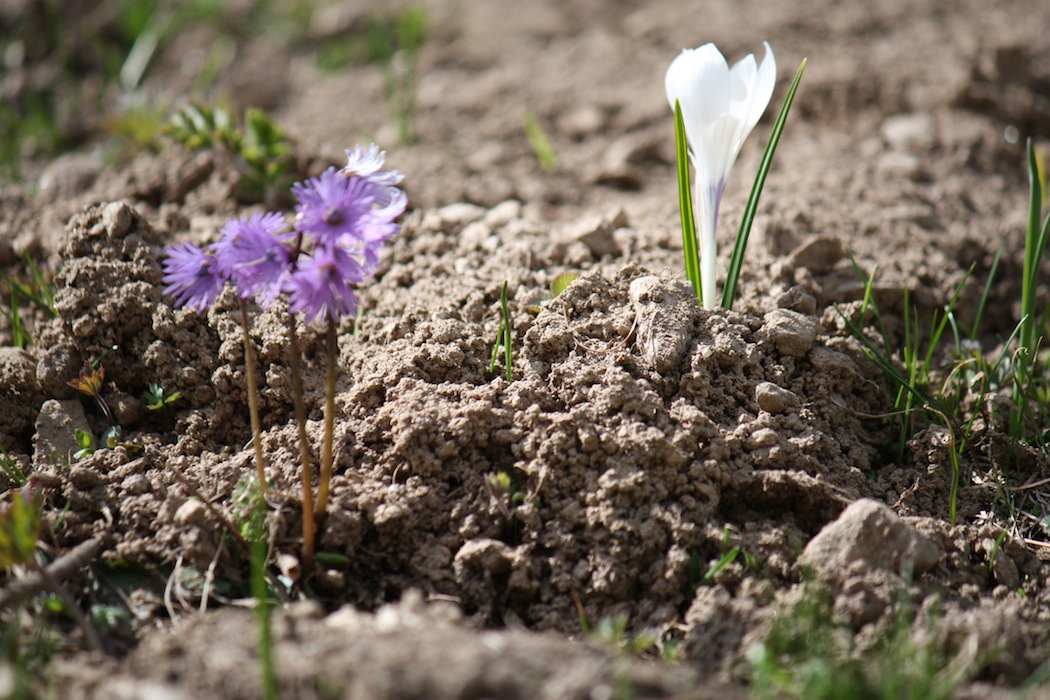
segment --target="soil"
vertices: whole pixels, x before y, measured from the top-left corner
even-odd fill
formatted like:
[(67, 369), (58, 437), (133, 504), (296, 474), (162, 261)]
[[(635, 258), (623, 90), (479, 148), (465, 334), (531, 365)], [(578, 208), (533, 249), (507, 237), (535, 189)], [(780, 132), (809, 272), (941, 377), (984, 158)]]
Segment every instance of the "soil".
[[(342, 149), (376, 139), (405, 179), (412, 207), (363, 299), (361, 318), (340, 326), (336, 478), (317, 549), (329, 555), (313, 570), (298, 572), (302, 525), (295, 497), (277, 498), (269, 519), (277, 610), (274, 625), (281, 697), (455, 698), (746, 697), (749, 653), (818, 581), (830, 593), (833, 617), (864, 651), (900, 606), (939, 611), (914, 622), (968, 669), (958, 696), (989, 697), (1015, 688), (1047, 660), (1050, 548), (1039, 522), (1050, 464), (1043, 452), (1014, 444), (988, 423), (981, 446), (962, 456), (957, 521), (950, 523), (951, 459), (947, 429), (923, 425), (899, 452), (886, 447), (897, 429), (892, 388), (843, 320), (858, 319), (865, 275), (876, 270), (874, 293), (891, 339), (901, 337), (906, 297), (925, 320), (960, 290), (959, 320), (971, 322), (997, 252), (1003, 253), (978, 341), (991, 353), (1017, 324), (1028, 196), (1024, 140), (1050, 141), (1050, 5), (1019, 0), (733, 3), (428, 0), (432, 36), (419, 53), (415, 142), (398, 146), (377, 64), (330, 74), (317, 69), (311, 44), (242, 37), (212, 87), (235, 107), (265, 106), (294, 140), (296, 168), (305, 176), (342, 161)], [(48, 561), (94, 540), (97, 552), (61, 582), (84, 610), (100, 605), (127, 613), (102, 633), (105, 652), (89, 652), (75, 627), (52, 615), (67, 641), (41, 682), (45, 695), (73, 698), (259, 698), (245, 559), (223, 522), (239, 522), (238, 484), (253, 468), (239, 308), (230, 291), (204, 316), (176, 308), (160, 287), (162, 246), (178, 241), (210, 242), (227, 218), (262, 209), (237, 199), (237, 163), (221, 151), (187, 151), (176, 144), (113, 165), (88, 144), (49, 163), (26, 163), (27, 182), (0, 186), (0, 263), (10, 272), (27, 252), (54, 268), (56, 318), (30, 318), (33, 345), (19, 351), (8, 326), (0, 353), (0, 437), (14, 459), (44, 485)], [(722, 204), (719, 256), (725, 260), (776, 110), (802, 57), (810, 61), (759, 205), (735, 311), (703, 311), (683, 278), (672, 128), (662, 74), (680, 49), (714, 40), (732, 61), (767, 41), (776, 51), (779, 79), (771, 107), (741, 153)], [(299, 465), (283, 313), (277, 308), (250, 314), (260, 365), (263, 448), (277, 493), (297, 494)], [(175, 104), (185, 100), (217, 30), (203, 25), (184, 30), (151, 64), (142, 91)], [(84, 366), (104, 355), (105, 393), (128, 444), (70, 461), (78, 426), (100, 436), (108, 425), (98, 406), (66, 385)], [(315, 450), (323, 433), (324, 334), (302, 327), (306, 399)], [(583, 631), (618, 615), (633, 635), (649, 631), (674, 662), (627, 654)], [(503, 283), (508, 285), (514, 337), (513, 382), (489, 369)], [(360, 26), (369, 9), (353, 3), (314, 11), (312, 41)], [(540, 167), (521, 126), (526, 112), (541, 123), (559, 160), (551, 173)], [(183, 397), (162, 411), (147, 411), (140, 396), (154, 382)], [(560, 296), (538, 303), (565, 271), (580, 275)], [(2, 581), (13, 591), (29, 574), (14, 569)], [(715, 563), (734, 546), (742, 554), (715, 573)], [(44, 613), (31, 600), (21, 621)]]

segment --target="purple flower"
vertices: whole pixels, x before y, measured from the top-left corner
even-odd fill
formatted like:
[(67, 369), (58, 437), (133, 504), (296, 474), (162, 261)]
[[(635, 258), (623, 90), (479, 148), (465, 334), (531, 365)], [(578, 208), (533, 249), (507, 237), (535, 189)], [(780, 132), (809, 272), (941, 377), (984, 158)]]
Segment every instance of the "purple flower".
[(215, 301), (228, 278), (220, 269), (213, 254), (186, 241), (166, 248), (167, 256), (163, 263), (164, 274), (162, 281), (166, 284), (165, 293), (175, 297), (176, 306), (187, 306), (202, 314)]
[(321, 176), (293, 185), (292, 191), (300, 203), (296, 208), (296, 230), (316, 236), (319, 241), (331, 242), (343, 235), (357, 236), (362, 218), (371, 212), (376, 201), (373, 189), (364, 179), (342, 177), (333, 167), (325, 171)]
[(220, 232), (222, 236), (214, 247), (216, 260), (220, 268), (235, 281), (238, 293), (242, 298), (256, 297), (261, 306), (268, 309), (281, 290), (284, 277), (290, 272), (292, 251), (288, 242), (295, 234), (287, 231), (287, 225), (283, 216), (275, 213), (257, 214), (245, 218), (231, 219)]
[(316, 319), (336, 322), (340, 317), (356, 313), (359, 299), (350, 287), (363, 281), (367, 273), (360, 263), (344, 250), (336, 245), (318, 245), (311, 256), (298, 262), (297, 267), (285, 281), (284, 288), (289, 294), (289, 307), (291, 312), (305, 311), (305, 320), (309, 324)]

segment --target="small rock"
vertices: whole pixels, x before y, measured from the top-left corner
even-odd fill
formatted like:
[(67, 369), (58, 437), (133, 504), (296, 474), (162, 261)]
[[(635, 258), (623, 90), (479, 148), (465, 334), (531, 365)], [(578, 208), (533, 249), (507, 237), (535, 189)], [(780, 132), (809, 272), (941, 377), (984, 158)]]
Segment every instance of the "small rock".
[(103, 207), (102, 212), (102, 223), (106, 231), (110, 238), (117, 239), (122, 238), (131, 228), (133, 221), (133, 213), (130, 207), (124, 202), (110, 202)]
[(559, 129), (574, 139), (580, 139), (598, 132), (605, 126), (606, 118), (601, 108), (592, 104), (585, 104), (577, 107), (563, 115), (558, 121)]
[(0, 394), (0, 433), (11, 436), (23, 434), (29, 429), (32, 413), (29, 409), (35, 397), (41, 393), (36, 374), (36, 365), (31, 355), (24, 350), (12, 347), (0, 347), (0, 384), (4, 389)]
[(65, 396), (70, 394), (71, 390), (67, 383), (71, 379), (77, 377), (83, 366), (83, 360), (74, 346), (65, 344), (56, 344), (42, 349), (38, 348), (38, 359), (36, 367), (36, 374), (41, 390), (45, 395), (56, 396)]
[(1020, 585), (1020, 574), (1017, 566), (1013, 559), (1009, 556), (1003, 547), (991, 538), (985, 538), (980, 545), (990, 562), (990, 568), (996, 583), (1014, 590)]
[(806, 291), (803, 287), (796, 285), (790, 288), (777, 299), (777, 306), (780, 308), (790, 309), (806, 315), (813, 315), (816, 311), (816, 300), (814, 296)]
[(510, 546), (498, 540), (487, 538), (478, 538), (465, 542), (455, 555), (454, 566), (458, 578), (463, 576), (467, 569), (479, 568), (490, 574), (496, 575), (508, 573), (512, 567), (514, 559), (514, 552)]
[(916, 150), (924, 150), (932, 146), (935, 140), (935, 124), (931, 115), (923, 113), (907, 113), (891, 116), (884, 120), (880, 128), (881, 135), (888, 145), (897, 150), (903, 151)]
[(346, 577), (344, 572), (334, 569), (324, 569), (317, 573), (313, 581), (319, 589), (329, 593), (337, 593), (343, 590), (346, 584)]
[(476, 249), (480, 249), (484, 243), (492, 234), (492, 230), (489, 225), (482, 221), (476, 221), (465, 226), (459, 235), (459, 239), (463, 247), (469, 250)]
[(485, 214), (485, 210), (483, 207), (468, 203), (460, 202), (446, 205), (442, 207), (437, 211), (441, 222), (446, 226), (461, 227), (481, 219)]
[(756, 401), (761, 409), (772, 414), (781, 414), (789, 407), (797, 405), (798, 401), (797, 395), (790, 391), (770, 382), (761, 382), (756, 387), (755, 391)]
[(491, 229), (495, 230), (506, 225), (511, 221), (521, 216), (522, 206), (521, 202), (514, 200), (505, 200), (492, 208), (484, 215), (483, 222)]
[(809, 359), (815, 369), (822, 374), (845, 376), (855, 376), (858, 372), (856, 364), (848, 355), (828, 347), (813, 348), (810, 354)]
[(903, 574), (909, 571), (920, 574), (930, 570), (938, 561), (941, 553), (935, 544), (923, 536), (882, 503), (871, 499), (861, 499), (850, 505), (837, 520), (827, 525), (806, 546), (796, 564), (810, 569), (824, 580), (833, 579), (847, 571), (854, 562), (860, 562), (873, 569), (881, 569)]
[(279, 553), (276, 558), (277, 565), (283, 576), (292, 581), (298, 581), (302, 573), (299, 559), (294, 555), (287, 553)]
[(781, 354), (793, 357), (803, 357), (813, 346), (819, 326), (819, 322), (816, 318), (787, 309), (776, 309), (766, 314), (763, 330)]
[(922, 163), (919, 157), (910, 153), (905, 153), (897, 151), (892, 151), (879, 154), (876, 163), (876, 170), (887, 178), (907, 180), (917, 182), (925, 180), (927, 176), (922, 167)]
[(621, 254), (621, 250), (613, 235), (615, 229), (627, 226), (627, 218), (623, 210), (619, 209), (611, 215), (603, 216), (592, 216), (576, 221), (555, 234), (555, 244), (556, 254), (564, 255), (564, 251), (573, 243), (583, 243), (595, 257), (601, 257), (606, 255), (617, 256)]
[(91, 490), (102, 484), (102, 479), (100, 473), (94, 468), (87, 468), (75, 465), (72, 465), (69, 469), (67, 476), (68, 481), (79, 491), (86, 492)]
[(173, 518), (173, 522), (178, 526), (184, 527), (191, 526), (199, 527), (204, 523), (206, 516), (206, 510), (203, 504), (195, 498), (191, 498), (181, 505), (176, 511)]
[(675, 370), (681, 362), (693, 338), (695, 316), (698, 309), (694, 292), (688, 282), (678, 279), (667, 280), (651, 275), (634, 279), (629, 286), (629, 297), (635, 310), (636, 346), (639, 350), (642, 362), (662, 374)]
[(645, 170), (641, 165), (645, 163), (663, 162), (661, 151), (662, 143), (649, 137), (640, 137), (633, 134), (619, 139), (610, 145), (597, 168), (588, 178), (590, 182), (630, 191), (641, 189), (645, 183)]
[(845, 255), (845, 250), (840, 238), (832, 236), (817, 236), (806, 241), (793, 251), (789, 257), (789, 265), (795, 268), (804, 268), (816, 274), (822, 274), (831, 270)]
[(75, 429), (88, 429), (88, 422), (81, 402), (76, 399), (62, 401), (53, 399), (44, 402), (37, 416), (35, 425), (33, 465), (33, 471), (47, 471), (69, 459), (80, 448), (75, 439)]
[(145, 475), (139, 473), (135, 473), (128, 476), (124, 479), (121, 485), (121, 489), (127, 494), (134, 495), (139, 495), (148, 492), (151, 488), (149, 481)]
[(745, 447), (748, 449), (754, 449), (774, 446), (779, 440), (779, 436), (777, 432), (771, 428), (765, 427), (758, 429), (745, 440)]

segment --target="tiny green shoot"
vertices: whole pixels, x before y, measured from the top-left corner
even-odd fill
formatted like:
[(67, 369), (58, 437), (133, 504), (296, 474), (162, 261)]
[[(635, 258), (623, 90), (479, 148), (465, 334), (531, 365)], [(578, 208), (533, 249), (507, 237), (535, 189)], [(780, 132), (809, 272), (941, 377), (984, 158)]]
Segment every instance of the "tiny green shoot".
[(512, 318), (510, 312), (508, 300), (508, 283), (504, 282), (501, 289), (500, 298), (501, 319), (492, 352), (488, 373), (494, 375), (500, 354), (498, 349), (503, 348), (503, 361), (506, 379), (509, 383), (513, 381), (512, 366), (512, 351), (513, 331)]
[(166, 394), (163, 388), (160, 384), (150, 383), (143, 395), (148, 410), (155, 411), (159, 410), (177, 401), (182, 398), (181, 393), (176, 391), (171, 394)]
[(4, 445), (0, 443), (0, 467), (8, 477), (17, 487), (21, 487), (25, 485), (27, 481), (26, 475)]
[(78, 427), (74, 432), (74, 438), (80, 449), (73, 453), (73, 459), (79, 460), (91, 455), (96, 451), (96, 444), (94, 436), (88, 431)]
[(537, 298), (533, 298), (526, 308), (529, 313), (538, 314), (541, 310), (543, 305), (557, 297), (574, 281), (578, 278), (578, 274), (574, 273), (566, 272), (558, 275), (551, 283), (549, 288), (550, 293)]
[(244, 202), (270, 201), (281, 196), (282, 192), (289, 188), (296, 176), (290, 144), (282, 129), (262, 110), (251, 108), (245, 111), (242, 126), (237, 125), (229, 112), (221, 107), (190, 105), (175, 113), (164, 130), (168, 136), (190, 150), (224, 149), (237, 157), (242, 177), (239, 187), (239, 195)]
[(553, 172), (557, 169), (558, 161), (555, 151), (545, 131), (536, 116), (531, 111), (525, 111), (523, 115), (523, 128), (535, 156), (542, 169), (547, 172)]

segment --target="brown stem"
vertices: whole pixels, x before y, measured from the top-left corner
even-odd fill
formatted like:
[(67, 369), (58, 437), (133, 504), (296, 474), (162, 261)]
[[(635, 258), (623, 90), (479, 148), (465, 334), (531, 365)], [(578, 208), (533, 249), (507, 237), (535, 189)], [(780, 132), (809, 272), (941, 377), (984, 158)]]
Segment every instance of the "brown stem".
[[(64, 580), (97, 558), (103, 550), (102, 540), (97, 537), (83, 542), (52, 562), (45, 571), (51, 576), (52, 581)], [(30, 565), (32, 572), (23, 579), (11, 582), (0, 594), (0, 611), (12, 608), (22, 603), (25, 599), (38, 593), (50, 585), (34, 566)]]
[(315, 534), (314, 503), (312, 485), (312, 473), (310, 449), (306, 426), (306, 414), (304, 405), (300, 354), (295, 315), (290, 312), (288, 316), (289, 353), (295, 414), (298, 427), (301, 464), (303, 532), (302, 569), (305, 576), (311, 568), (314, 556)]
[(326, 336), (326, 383), (325, 428), (321, 470), (317, 501), (315, 510), (317, 517), (321, 518), (325, 514), (333, 468), (333, 442), (335, 407), (335, 390), (338, 348), (335, 322), (330, 320), (328, 324)]
[(249, 321), (245, 299), (240, 299), (240, 306), (245, 357), (247, 389), (258, 481), (261, 493), (265, 495), (267, 491), (267, 483), (261, 436), (261, 426), (258, 407), (258, 391), (255, 372), (256, 362), (254, 347), (250, 336)]

